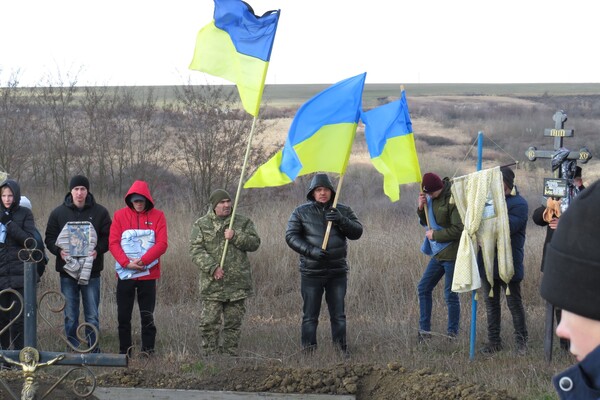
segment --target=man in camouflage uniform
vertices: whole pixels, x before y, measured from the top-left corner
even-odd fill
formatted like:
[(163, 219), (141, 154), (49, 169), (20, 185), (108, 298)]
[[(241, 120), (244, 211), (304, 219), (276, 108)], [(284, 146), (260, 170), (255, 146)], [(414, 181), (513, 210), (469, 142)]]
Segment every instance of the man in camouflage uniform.
[[(203, 302), (200, 323), (203, 350), (208, 355), (220, 352), (230, 355), (236, 355), (240, 337), (242, 320), (245, 313), (245, 299), (253, 294), (251, 269), (247, 254), (257, 250), (260, 244), (260, 239), (251, 220), (243, 215), (236, 214), (233, 227), (229, 230), (232, 208), (231, 196), (224, 190), (216, 189), (209, 198), (211, 207), (207, 214), (197, 220), (193, 225), (190, 241), (190, 251), (193, 262), (200, 268), (200, 296)], [(224, 265), (220, 265), (226, 239), (229, 241)], [(219, 333), (222, 329), (222, 347), (219, 347)]]

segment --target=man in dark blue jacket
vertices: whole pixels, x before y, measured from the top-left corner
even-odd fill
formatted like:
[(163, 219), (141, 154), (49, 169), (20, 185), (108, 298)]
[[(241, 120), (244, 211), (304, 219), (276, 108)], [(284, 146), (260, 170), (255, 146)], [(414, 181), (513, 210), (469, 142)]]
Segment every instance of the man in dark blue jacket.
[[(316, 334), (322, 298), (324, 292), (329, 312), (333, 343), (347, 355), (345, 303), (348, 266), (346, 258), (347, 254), (347, 239), (354, 240), (361, 238), (363, 227), (350, 207), (338, 203), (335, 209), (332, 205), (335, 195), (334, 188), (327, 174), (316, 174), (310, 184), (307, 196), (308, 202), (296, 208), (290, 216), (286, 232), (286, 243), (300, 255), (301, 291), (303, 302), (303, 312), (301, 342), (304, 349), (312, 352), (317, 346)], [(331, 220), (332, 226), (326, 247), (323, 246), (327, 225)]]
[[(528, 205), (525, 199), (519, 195), (514, 184), (515, 174), (509, 167), (501, 167), (503, 178), (508, 217), (514, 269), (514, 274), (508, 285), (499, 278), (497, 256), (494, 260), (494, 271), (493, 288), (486, 278), (482, 257), (480, 252), (478, 259), (479, 268), (486, 305), (488, 332), (488, 343), (480, 350), (485, 354), (490, 354), (500, 351), (503, 347), (500, 334), (501, 328), (501, 305), (500, 301), (502, 292), (505, 292), (507, 304), (512, 316), (517, 354), (526, 354), (528, 335), (525, 316), (521, 293), (521, 282), (524, 276), (524, 247), (526, 236), (526, 228), (528, 217)], [(493, 296), (490, 297), (490, 292), (493, 289)]]

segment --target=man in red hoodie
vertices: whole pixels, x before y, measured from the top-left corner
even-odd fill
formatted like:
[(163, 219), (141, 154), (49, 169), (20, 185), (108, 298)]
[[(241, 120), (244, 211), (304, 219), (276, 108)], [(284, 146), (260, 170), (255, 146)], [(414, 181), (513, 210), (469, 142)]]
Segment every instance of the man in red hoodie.
[(160, 277), (161, 266), (159, 258), (166, 252), (168, 245), (167, 225), (164, 213), (154, 207), (154, 202), (151, 196), (148, 185), (145, 181), (139, 181), (134, 182), (124, 198), (127, 206), (115, 212), (109, 235), (109, 249), (116, 261), (116, 268), (118, 280), (117, 287), (118, 328), (119, 340), (119, 353), (131, 356), (132, 350), (131, 318), (136, 295), (140, 311), (141, 325), (141, 351), (150, 355), (154, 353), (155, 345), (156, 329), (153, 316), (156, 302), (156, 282)]

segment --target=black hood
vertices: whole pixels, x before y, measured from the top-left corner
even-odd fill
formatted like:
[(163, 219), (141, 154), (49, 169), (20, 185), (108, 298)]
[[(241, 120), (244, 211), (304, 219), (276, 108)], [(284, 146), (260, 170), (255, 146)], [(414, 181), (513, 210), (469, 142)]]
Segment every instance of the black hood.
[[(15, 181), (11, 179), (6, 180), (0, 184), (0, 189), (6, 186), (10, 188), (13, 193), (14, 200), (12, 205), (10, 209), (16, 209), (20, 204), (21, 195), (20, 188), (19, 184)], [(4, 208), (3, 204), (2, 207)]]
[(327, 174), (316, 174), (312, 179), (309, 186), (308, 191), (306, 198), (310, 201), (315, 201), (313, 193), (314, 189), (318, 187), (324, 187), (330, 189), (332, 192), (332, 199), (334, 198), (336, 193), (332, 184)]

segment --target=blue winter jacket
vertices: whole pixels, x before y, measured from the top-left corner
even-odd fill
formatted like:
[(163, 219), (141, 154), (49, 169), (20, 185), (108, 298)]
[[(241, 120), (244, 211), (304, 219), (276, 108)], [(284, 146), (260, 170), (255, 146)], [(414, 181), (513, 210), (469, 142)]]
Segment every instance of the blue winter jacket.
[(560, 399), (565, 400), (600, 399), (600, 346), (585, 357), (582, 361), (559, 374), (555, 376), (552, 380)]
[[(526, 236), (526, 229), (528, 218), (528, 205), (525, 199), (517, 192), (514, 196), (510, 195), (506, 196), (506, 202), (509, 221), (509, 227), (514, 268), (514, 274), (512, 280), (514, 282), (523, 280), (524, 276), (524, 248)], [(486, 276), (483, 267), (483, 259), (480, 251), (477, 258), (481, 276)], [(495, 255), (494, 262), (494, 279), (500, 279), (498, 269), (497, 258)]]

